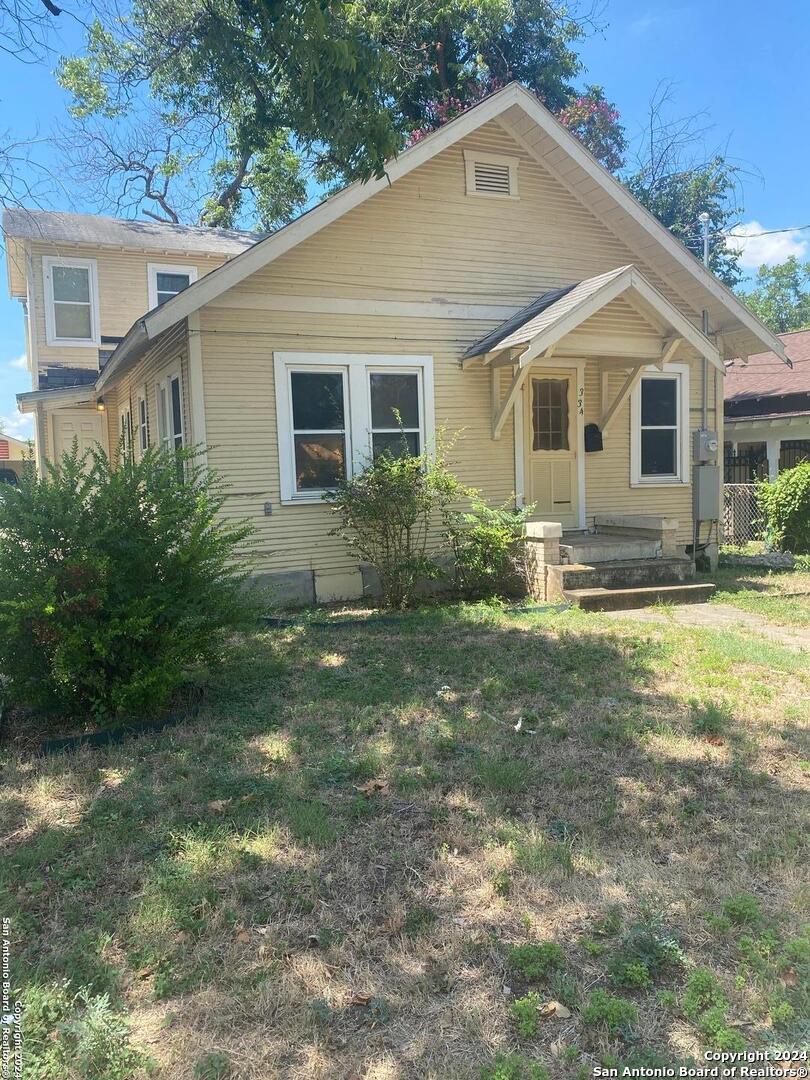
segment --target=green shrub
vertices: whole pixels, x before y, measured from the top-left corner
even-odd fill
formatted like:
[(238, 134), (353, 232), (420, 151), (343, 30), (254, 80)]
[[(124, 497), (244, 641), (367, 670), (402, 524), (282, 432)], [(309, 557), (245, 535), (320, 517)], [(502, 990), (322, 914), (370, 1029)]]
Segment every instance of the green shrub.
[(610, 962), (608, 969), (612, 982), (617, 986), (627, 989), (645, 989), (653, 983), (647, 964), (639, 960), (629, 960), (621, 956), (617, 956)]
[(683, 1000), (683, 1010), (688, 1019), (696, 1021), (700, 1015), (710, 1009), (717, 1008), (724, 1010), (727, 1006), (727, 1000), (719, 980), (709, 968), (697, 968), (688, 979)]
[(803, 462), (795, 467), (780, 473), (774, 482), (763, 481), (757, 485), (757, 499), (765, 521), (765, 539), (769, 547), (801, 554), (810, 553), (810, 462)]
[(762, 915), (759, 903), (753, 895), (746, 893), (741, 893), (729, 898), (723, 905), (723, 914), (734, 924), (740, 926), (751, 926), (760, 923), (762, 919)]
[(508, 955), (508, 961), (510, 966), (530, 981), (536, 981), (544, 978), (552, 971), (562, 968), (565, 963), (565, 956), (560, 946), (552, 942), (542, 942), (537, 944), (531, 943), (524, 943), (511, 948)]
[(515, 1000), (510, 1007), (510, 1016), (515, 1021), (519, 1035), (524, 1038), (531, 1038), (537, 1033), (539, 1022), (538, 1010), (542, 1000), (537, 993), (531, 992), (523, 997)]
[(550, 1080), (550, 1074), (547, 1068), (530, 1060), (521, 1054), (506, 1054), (498, 1053), (491, 1065), (483, 1066), (480, 1074), (481, 1080)]
[(8, 489), (0, 500), (0, 666), (7, 678), (11, 701), (46, 707), (64, 714), (109, 719), (116, 716), (147, 713), (162, 707), (195, 666), (215, 661), (230, 630), (250, 612), (238, 550), (248, 534), (247, 527), (223, 522), (218, 516), (224, 500), (215, 477), (205, 471), (194, 450), (168, 454), (151, 449), (137, 463), (129, 454), (115, 469), (101, 449), (81, 456), (75, 446), (39, 478), (29, 463), (18, 487)]
[(437, 578), (442, 568), (428, 553), (431, 531), (446, 520), (451, 504), (464, 496), (467, 492), (446, 468), (441, 453), (395, 456), (386, 451), (369, 464), (366, 469), (350, 478), (341, 480), (336, 489), (324, 496), (340, 522), (329, 534), (341, 537), (353, 555), (376, 570), (384, 603), (390, 608), (405, 608), (413, 604), (420, 580)]
[(516, 510), (507, 506), (492, 508), (478, 498), (473, 498), (470, 511), (449, 514), (446, 535), (454, 556), (456, 583), (462, 595), (470, 599), (486, 598), (494, 596), (523, 594), (526, 590), (524, 525), (534, 507)]
[(683, 953), (677, 940), (663, 923), (658, 915), (650, 914), (630, 926), (612, 960), (609, 969), (616, 985), (639, 989), (648, 986), (653, 978), (661, 976), (668, 970), (683, 963)]
[(94, 1080), (128, 1080), (142, 1074), (150, 1061), (130, 1045), (128, 1025), (113, 1010), (107, 995), (95, 996), (86, 988), (73, 995), (65, 984), (51, 987), (29, 986), (23, 994), (23, 1027), (25, 1075), (50, 1080), (61, 1080), (66, 1077), (85, 1077)]
[(627, 1029), (634, 1027), (638, 1021), (638, 1010), (632, 1002), (624, 998), (614, 996), (602, 990), (596, 990), (591, 995), (581, 1014), (584, 1022), (613, 1036), (618, 1035)]

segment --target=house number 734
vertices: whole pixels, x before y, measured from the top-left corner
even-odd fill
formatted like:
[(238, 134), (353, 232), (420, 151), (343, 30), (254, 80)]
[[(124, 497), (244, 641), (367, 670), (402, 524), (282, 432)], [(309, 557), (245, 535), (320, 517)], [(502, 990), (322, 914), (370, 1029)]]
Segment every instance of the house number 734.
[(584, 415), (584, 386), (579, 386), (577, 390), (577, 406), (579, 415)]

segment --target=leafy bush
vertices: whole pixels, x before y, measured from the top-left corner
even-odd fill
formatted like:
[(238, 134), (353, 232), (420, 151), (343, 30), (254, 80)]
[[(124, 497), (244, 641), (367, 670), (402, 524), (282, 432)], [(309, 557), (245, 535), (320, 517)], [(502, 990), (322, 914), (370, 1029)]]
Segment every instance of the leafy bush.
[(245, 591), (238, 550), (249, 529), (219, 520), (223, 499), (215, 478), (201, 466), (193, 450), (170, 454), (150, 449), (139, 462), (125, 455), (116, 469), (100, 449), (81, 456), (75, 446), (39, 478), (28, 463), (18, 487), (8, 489), (0, 500), (0, 668), (8, 679), (8, 693), (13, 702), (47, 707), (74, 716), (91, 714), (98, 720), (154, 710), (164, 705), (195, 666), (216, 660), (229, 630), (252, 610)]
[(687, 1018), (693, 1021), (697, 1020), (701, 1014), (711, 1009), (719, 1008), (723, 1010), (727, 1007), (727, 1000), (719, 980), (709, 968), (697, 968), (689, 978), (683, 1000), (683, 1010)]
[(596, 990), (591, 995), (581, 1014), (584, 1022), (589, 1025), (600, 1029), (611, 1035), (616, 1036), (637, 1024), (638, 1018), (638, 1011), (635, 1005), (627, 999), (611, 995), (604, 990)]
[(611, 978), (614, 984), (625, 989), (644, 989), (650, 986), (652, 981), (649, 969), (645, 962), (638, 960), (629, 960), (621, 956), (616, 956), (611, 962), (608, 967)]
[(522, 594), (526, 590), (524, 525), (533, 508), (529, 507), (518, 510), (508, 507), (492, 508), (475, 496), (469, 511), (449, 515), (446, 535), (454, 556), (456, 583), (462, 595), (470, 599), (486, 598), (498, 595)]
[(810, 462), (803, 462), (795, 467), (780, 473), (774, 482), (762, 481), (757, 487), (757, 499), (765, 520), (765, 538), (769, 547), (798, 554), (810, 552)]
[(370, 464), (362, 473), (340, 481), (336, 489), (324, 496), (341, 523), (330, 532), (345, 541), (351, 553), (374, 568), (378, 574), (383, 602), (390, 608), (404, 608), (413, 604), (419, 579), (436, 579), (442, 568), (428, 553), (431, 530), (446, 520), (451, 504), (464, 496), (467, 492), (445, 466), (442, 455), (395, 456), (386, 451)]
[(23, 994), (23, 1018), (24, 1056), (26, 1075), (41, 1077), (45, 1080), (60, 1080), (67, 1077), (85, 1077), (94, 1080), (125, 1080), (143, 1074), (142, 1070), (149, 1065), (148, 1059), (130, 1044), (128, 1026), (113, 1010), (107, 995), (93, 996), (86, 987), (73, 995), (65, 985), (51, 987), (29, 986)]
[(533, 991), (523, 997), (515, 1000), (510, 1007), (510, 1016), (515, 1021), (519, 1035), (524, 1038), (532, 1038), (537, 1032), (539, 1024), (539, 1009), (541, 1002), (539, 995)]
[(510, 966), (530, 981), (536, 981), (544, 978), (553, 970), (562, 968), (565, 963), (565, 956), (560, 946), (553, 942), (541, 942), (536, 944), (532, 943), (524, 943), (511, 948), (508, 955), (508, 961)]

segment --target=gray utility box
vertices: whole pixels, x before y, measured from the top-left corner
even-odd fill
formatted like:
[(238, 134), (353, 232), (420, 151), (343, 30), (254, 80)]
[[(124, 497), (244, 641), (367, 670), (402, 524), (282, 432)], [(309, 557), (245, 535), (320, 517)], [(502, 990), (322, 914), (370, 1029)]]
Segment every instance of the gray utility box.
[(695, 465), (692, 472), (693, 510), (693, 516), (695, 520), (706, 522), (720, 520), (720, 470), (718, 465)]
[(693, 461), (713, 464), (717, 462), (719, 443), (717, 432), (706, 428), (701, 428), (693, 432)]

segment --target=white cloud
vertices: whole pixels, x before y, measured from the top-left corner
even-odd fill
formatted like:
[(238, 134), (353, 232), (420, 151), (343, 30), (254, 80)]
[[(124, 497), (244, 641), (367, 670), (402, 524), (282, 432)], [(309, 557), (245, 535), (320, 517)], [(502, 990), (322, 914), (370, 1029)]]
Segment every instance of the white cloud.
[(0, 431), (4, 434), (24, 441), (33, 438), (34, 429), (33, 416), (31, 415), (22, 414), (19, 410), (15, 410), (10, 416), (0, 416)]
[(28, 366), (26, 354), (23, 353), (8, 362), (8, 366), (12, 368), (26, 370)]
[(805, 260), (810, 248), (810, 242), (804, 233), (794, 230), (775, 232), (765, 235), (753, 235), (766, 232), (766, 228), (759, 221), (754, 220), (733, 227), (733, 235), (727, 236), (727, 246), (741, 252), (740, 265), (747, 269), (756, 269), (763, 265), (772, 265), (783, 262), (792, 255)]

